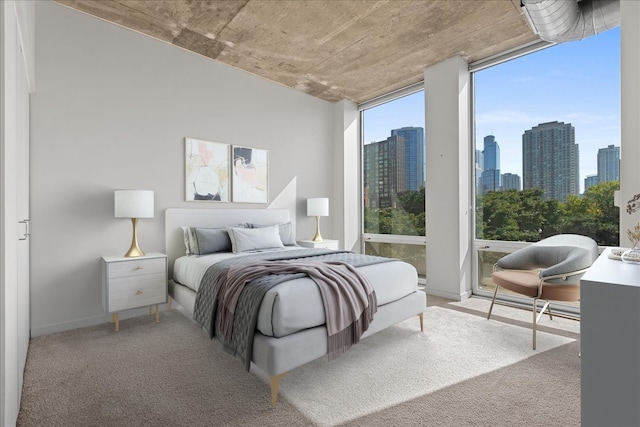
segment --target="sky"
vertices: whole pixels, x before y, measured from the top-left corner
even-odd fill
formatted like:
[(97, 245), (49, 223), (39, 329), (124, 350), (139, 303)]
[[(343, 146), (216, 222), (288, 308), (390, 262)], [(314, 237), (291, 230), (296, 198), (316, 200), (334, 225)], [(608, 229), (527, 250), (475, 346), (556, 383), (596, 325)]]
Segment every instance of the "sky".
[[(494, 135), (501, 149), (501, 173), (513, 173), (522, 176), (522, 133), (538, 124), (553, 121), (571, 123), (575, 129), (575, 137), (580, 151), (580, 189), (584, 190), (584, 178), (589, 175), (597, 174), (597, 150), (611, 145), (620, 146), (620, 34), (619, 27), (582, 40), (560, 44), (480, 71), (475, 73), (475, 98), (476, 148), (483, 150), (483, 138), (487, 135)], [(364, 118), (364, 143), (385, 140), (393, 129), (408, 126), (424, 127), (424, 94), (420, 92), (365, 111)]]

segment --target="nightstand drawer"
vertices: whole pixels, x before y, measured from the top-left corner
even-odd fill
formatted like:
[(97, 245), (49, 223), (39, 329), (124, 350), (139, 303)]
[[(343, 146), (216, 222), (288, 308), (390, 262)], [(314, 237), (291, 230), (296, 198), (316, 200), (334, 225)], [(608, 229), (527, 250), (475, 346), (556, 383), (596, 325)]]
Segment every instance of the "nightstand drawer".
[(116, 312), (122, 310), (144, 306), (158, 304), (166, 302), (167, 289), (166, 276), (164, 271), (159, 273), (149, 274), (143, 276), (125, 277), (110, 279), (109, 284), (108, 307), (108, 312)]
[(308, 248), (319, 248), (337, 250), (339, 249), (339, 241), (337, 240), (325, 239), (321, 241), (306, 240), (302, 240), (298, 241), (298, 245)]
[(329, 242), (319, 242), (321, 243), (317, 243), (312, 247), (316, 248), (333, 249), (337, 249), (337, 248), (336, 244)]
[(166, 258), (162, 257), (160, 258), (152, 258), (136, 260), (130, 260), (119, 262), (113, 262), (109, 264), (108, 271), (108, 278), (111, 280), (115, 278), (137, 276), (149, 274), (160, 273), (164, 274), (166, 266)]

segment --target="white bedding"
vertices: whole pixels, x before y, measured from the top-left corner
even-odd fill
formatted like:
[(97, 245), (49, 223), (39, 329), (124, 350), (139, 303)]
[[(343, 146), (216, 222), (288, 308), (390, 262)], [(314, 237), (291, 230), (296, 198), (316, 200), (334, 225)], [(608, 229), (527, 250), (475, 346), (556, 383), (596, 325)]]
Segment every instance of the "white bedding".
[[(265, 296), (259, 312), (257, 328), (264, 336), (282, 337), (301, 330), (325, 324), (323, 304), (319, 290), (311, 279), (305, 277), (284, 282), (269, 290)], [(411, 265), (400, 260), (358, 267), (360, 271), (367, 277), (374, 288), (379, 306), (395, 301), (417, 290), (417, 270)], [(245, 256), (249, 254), (236, 254), (227, 252), (201, 256), (186, 256), (176, 259), (173, 270), (174, 281), (197, 291), (202, 277), (209, 266), (221, 260), (231, 257)], [(299, 249), (299, 247), (284, 248), (284, 250)]]

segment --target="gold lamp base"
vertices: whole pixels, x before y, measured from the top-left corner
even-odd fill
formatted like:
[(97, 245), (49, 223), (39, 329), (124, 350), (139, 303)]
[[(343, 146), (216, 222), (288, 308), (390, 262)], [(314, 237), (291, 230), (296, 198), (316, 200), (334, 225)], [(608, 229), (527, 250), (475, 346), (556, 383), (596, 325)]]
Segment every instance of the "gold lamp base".
[(320, 216), (316, 216), (316, 231), (315, 235), (312, 240), (312, 241), (317, 242), (323, 241), (323, 239), (320, 233)]
[(137, 237), (137, 228), (138, 218), (131, 218), (132, 222), (133, 230), (133, 234), (131, 246), (128, 251), (124, 256), (127, 257), (138, 257), (146, 255), (140, 248), (138, 244)]

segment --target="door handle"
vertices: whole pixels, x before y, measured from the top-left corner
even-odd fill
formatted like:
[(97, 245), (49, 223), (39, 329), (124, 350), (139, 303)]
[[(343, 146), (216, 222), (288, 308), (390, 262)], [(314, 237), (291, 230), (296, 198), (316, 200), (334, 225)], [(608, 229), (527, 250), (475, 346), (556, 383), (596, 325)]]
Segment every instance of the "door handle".
[(21, 237), (19, 237), (19, 240), (27, 240), (27, 239), (30, 235), (29, 224), (30, 220), (29, 219), (25, 219), (20, 221), (19, 220), (19, 224), (23, 224), (25, 226), (25, 230)]

